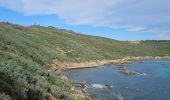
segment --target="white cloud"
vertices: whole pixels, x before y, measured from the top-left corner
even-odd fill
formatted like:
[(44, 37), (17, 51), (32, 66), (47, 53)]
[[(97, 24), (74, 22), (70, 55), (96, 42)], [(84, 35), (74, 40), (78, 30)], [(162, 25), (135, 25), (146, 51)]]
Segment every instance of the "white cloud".
[(137, 31), (150, 32), (154, 32), (158, 33), (161, 37), (166, 37), (166, 39), (170, 39), (170, 10), (169, 6), (170, 4), (170, 0), (9, 0), (3, 1), (5, 0), (0, 0), (0, 6), (1, 6), (15, 10), (23, 13), (26, 15), (47, 15), (54, 14), (59, 17), (63, 19), (65, 19), (67, 24), (81, 25), (83, 24), (87, 25), (100, 26), (104, 26), (114, 28), (123, 28), (128, 30), (129, 31)]

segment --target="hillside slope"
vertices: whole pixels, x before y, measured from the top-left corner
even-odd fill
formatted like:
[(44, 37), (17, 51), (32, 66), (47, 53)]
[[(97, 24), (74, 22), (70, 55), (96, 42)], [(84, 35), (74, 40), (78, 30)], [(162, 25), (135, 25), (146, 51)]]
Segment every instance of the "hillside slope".
[(93, 60), (111, 59), (115, 59), (120, 58), (126, 56), (165, 56), (170, 55), (170, 41), (143, 41), (139, 44), (136, 44), (125, 41), (119, 41), (100, 37), (84, 35), (70, 31), (61, 29), (57, 29), (51, 26), (47, 27), (39, 26), (38, 25), (28, 26), (27, 27), (8, 23), (0, 23), (0, 92), (5, 93), (9, 95), (14, 99), (18, 99), (18, 98), (27, 100), (42, 99), (42, 95), (49, 93), (59, 99), (67, 99), (74, 98), (70, 89), (71, 87), (68, 81), (60, 79), (60, 76), (53, 71), (49, 71), (52, 60), (57, 59), (62, 62), (81, 62)]

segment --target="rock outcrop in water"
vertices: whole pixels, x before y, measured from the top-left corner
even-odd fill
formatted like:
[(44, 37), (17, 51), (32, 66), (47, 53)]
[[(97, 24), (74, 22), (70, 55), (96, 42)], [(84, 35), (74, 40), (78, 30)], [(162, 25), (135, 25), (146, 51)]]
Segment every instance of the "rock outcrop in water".
[(121, 73), (125, 75), (140, 75), (140, 73), (133, 71), (128, 70), (126, 69), (127, 70), (122, 70)]

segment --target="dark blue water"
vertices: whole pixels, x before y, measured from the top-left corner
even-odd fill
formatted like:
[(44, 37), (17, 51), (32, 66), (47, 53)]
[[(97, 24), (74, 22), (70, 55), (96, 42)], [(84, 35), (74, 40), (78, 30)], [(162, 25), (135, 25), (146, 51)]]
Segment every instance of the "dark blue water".
[(148, 60), (143, 63), (142, 64), (137, 61), (127, 65), (125, 65), (128, 69), (134, 71), (142, 73), (146, 73), (147, 75), (128, 76), (121, 73), (120, 74), (120, 70), (115, 70), (116, 65), (108, 65), (97, 68), (81, 69), (69, 70), (65, 72), (68, 77), (74, 80), (80, 81), (82, 80), (86, 80), (91, 84), (102, 84), (109, 83), (113, 85), (113, 89), (105, 89), (99, 88), (87, 89), (87, 91), (94, 91), (98, 93), (100, 97), (101, 100), (105, 99), (106, 100), (170, 100), (170, 60)]

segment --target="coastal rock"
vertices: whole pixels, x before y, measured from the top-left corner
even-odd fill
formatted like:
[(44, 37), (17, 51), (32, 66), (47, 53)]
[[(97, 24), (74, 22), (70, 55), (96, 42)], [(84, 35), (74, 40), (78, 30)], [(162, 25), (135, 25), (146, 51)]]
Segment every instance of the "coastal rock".
[(110, 89), (114, 88), (113, 87), (111, 84), (107, 83), (103, 85), (106, 87), (104, 88)]
[(140, 75), (140, 73), (132, 71), (125, 69), (127, 70), (122, 70), (121, 73), (125, 75)]
[(103, 65), (110, 64), (114, 64), (112, 63), (122, 66), (126, 64), (128, 64), (135, 60), (142, 60), (140, 61), (151, 59), (159, 59), (157, 60), (164, 59), (170, 59), (170, 56), (126, 56), (128, 57), (123, 57), (118, 59), (108, 60), (105, 59), (101, 60), (94, 60), (82, 62), (69, 62), (63, 61), (65, 62), (60, 61), (57, 59), (56, 59), (52, 61), (53, 63), (51, 65), (53, 69), (70, 69), (85, 68), (90, 68)]

